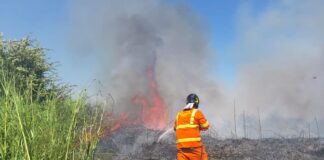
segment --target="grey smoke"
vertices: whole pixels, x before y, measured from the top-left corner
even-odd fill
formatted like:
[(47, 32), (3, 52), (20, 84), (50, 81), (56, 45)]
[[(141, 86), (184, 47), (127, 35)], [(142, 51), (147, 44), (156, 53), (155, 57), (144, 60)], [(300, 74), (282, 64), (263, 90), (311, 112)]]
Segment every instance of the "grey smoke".
[[(263, 117), (264, 127), (272, 128), (276, 132), (284, 132), (292, 127), (298, 128), (299, 131), (306, 129), (305, 124), (310, 123), (314, 127), (313, 119), (316, 118), (324, 119), (324, 48), (324, 11), (322, 8), (324, 1), (318, 0), (305, 1), (299, 0), (287, 0), (283, 1), (271, 1), (265, 9), (259, 12), (252, 10), (249, 4), (243, 4), (240, 9), (238, 15), (238, 36), (233, 50), (235, 57), (239, 59), (239, 68), (236, 85), (234, 93), (239, 100), (239, 104), (242, 112), (243, 109), (255, 117), (259, 108)], [(323, 134), (323, 124), (319, 124)], [(259, 14), (250, 14), (255, 12)], [(291, 133), (296, 134), (293, 130)]]
[(236, 46), (237, 57), (241, 58), (240, 70), (238, 77), (236, 90), (242, 106), (250, 107), (250, 109), (259, 108), (264, 112), (269, 114), (274, 113), (289, 117), (295, 117), (314, 118), (314, 116), (324, 117), (324, 98), (324, 62), (324, 10), (319, 6), (323, 6), (324, 2), (315, 0), (309, 1), (295, 1), (287, 0), (274, 3), (270, 3), (266, 9), (256, 16), (249, 15), (247, 11), (242, 9), (240, 14), (241, 24), (239, 31), (240, 36), (237, 41)]
[[(71, 40), (73, 46), (78, 49), (79, 57), (91, 57), (90, 60), (95, 60), (97, 77), (103, 83), (105, 92), (112, 94), (116, 100), (115, 109), (120, 112), (127, 111), (136, 111), (137, 108), (130, 103), (130, 99), (137, 94), (147, 95), (147, 79), (146, 74), (148, 66), (153, 66), (156, 79), (158, 83), (158, 89), (165, 100), (170, 112), (170, 120), (174, 118), (175, 113), (183, 107), (185, 96), (193, 91), (201, 97), (201, 108), (212, 123), (222, 135), (228, 135), (233, 132), (233, 98), (237, 101), (238, 126), (242, 124), (240, 114), (245, 111), (249, 120), (251, 135), (255, 134), (257, 110), (260, 109), (262, 121), (266, 130), (273, 130), (278, 134), (288, 125), (293, 128), (303, 129), (301, 122), (311, 121), (316, 117), (322, 122), (324, 111), (324, 19), (323, 0), (312, 0), (308, 1), (298, 0), (271, 1), (265, 9), (260, 11), (251, 10), (248, 1), (244, 1), (237, 13), (237, 37), (231, 51), (237, 63), (238, 71), (235, 87), (231, 90), (226, 90), (211, 70), (215, 54), (209, 45), (209, 40), (207, 39), (208, 29), (203, 27), (201, 19), (185, 4), (171, 3), (160, 0), (140, 0), (136, 1), (118, 0), (90, 0), (72, 1), (72, 21), (73, 26)], [(296, 132), (285, 131), (285, 135)], [(269, 124), (281, 123), (276, 127)], [(242, 135), (241, 128), (238, 133)]]
[[(184, 4), (178, 3), (173, 4), (158, 0), (154, 1), (138, 0), (140, 1), (130, 1), (122, 0), (110, 1), (98, 0), (96, 1), (78, 1), (73, 4), (73, 24), (75, 28), (73, 32), (72, 39), (75, 46), (81, 48), (78, 46), (91, 48), (92, 52), (92, 57), (97, 57), (98, 64), (100, 65), (98, 73), (99, 78), (104, 84), (105, 90), (113, 95), (116, 100), (116, 110), (122, 111), (136, 111), (137, 107), (130, 103), (131, 98), (137, 94), (147, 95), (147, 69), (151, 66), (153, 67), (159, 90), (165, 101), (169, 109), (170, 121), (172, 120), (176, 112), (185, 106), (185, 97), (190, 93), (194, 92), (201, 96), (202, 101), (202, 105), (213, 102), (214, 104), (222, 99), (222, 95), (213, 75), (212, 76), (210, 66), (212, 63), (213, 55), (210, 49), (206, 29), (201, 25), (199, 17), (194, 14), (193, 11)], [(214, 110), (212, 106), (210, 110)]]

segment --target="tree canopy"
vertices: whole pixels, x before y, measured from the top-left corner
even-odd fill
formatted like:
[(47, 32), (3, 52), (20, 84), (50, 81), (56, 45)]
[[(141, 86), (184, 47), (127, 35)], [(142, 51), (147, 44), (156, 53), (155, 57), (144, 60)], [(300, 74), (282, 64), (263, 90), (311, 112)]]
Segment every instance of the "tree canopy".
[[(39, 47), (32, 39), (28, 37), (20, 40), (4, 40), (0, 34), (0, 72), (2, 78), (7, 78), (14, 79), (14, 81), (16, 88), (20, 88), (32, 87), (34, 92), (43, 91), (41, 99), (45, 98), (47, 93), (55, 93), (59, 94), (65, 92), (66, 87), (60, 86), (57, 83), (57, 77), (55, 72), (54, 63), (50, 63), (47, 59), (46, 54), (47, 49)], [(46, 92), (48, 91), (52, 91), (54, 90), (57, 92)], [(0, 88), (0, 95), (3, 91)]]

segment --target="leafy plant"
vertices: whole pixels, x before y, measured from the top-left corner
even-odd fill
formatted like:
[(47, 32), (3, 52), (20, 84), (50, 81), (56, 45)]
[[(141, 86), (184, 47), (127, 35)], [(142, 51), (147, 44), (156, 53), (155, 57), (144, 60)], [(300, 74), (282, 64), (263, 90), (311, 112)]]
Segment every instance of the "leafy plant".
[(102, 131), (101, 123), (103, 116), (103, 110), (99, 105), (95, 107), (91, 106), (87, 103), (86, 93), (82, 92), (75, 99), (66, 88), (56, 84), (56, 80), (53, 73), (53, 64), (47, 62), (45, 56), (45, 50), (39, 47), (35, 47), (29, 38), (17, 41), (3, 41), (0, 35), (0, 159), (25, 159), (29, 160), (34, 159), (91, 159), (100, 135)]

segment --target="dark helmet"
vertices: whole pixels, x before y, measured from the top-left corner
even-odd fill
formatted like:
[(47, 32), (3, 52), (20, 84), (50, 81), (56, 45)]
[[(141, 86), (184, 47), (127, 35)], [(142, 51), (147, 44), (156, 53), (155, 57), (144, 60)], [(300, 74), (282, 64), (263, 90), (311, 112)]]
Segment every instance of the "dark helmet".
[(187, 97), (187, 104), (190, 103), (194, 103), (194, 106), (192, 107), (197, 108), (198, 108), (199, 104), (199, 97), (195, 94), (191, 93), (193, 94), (189, 94)]

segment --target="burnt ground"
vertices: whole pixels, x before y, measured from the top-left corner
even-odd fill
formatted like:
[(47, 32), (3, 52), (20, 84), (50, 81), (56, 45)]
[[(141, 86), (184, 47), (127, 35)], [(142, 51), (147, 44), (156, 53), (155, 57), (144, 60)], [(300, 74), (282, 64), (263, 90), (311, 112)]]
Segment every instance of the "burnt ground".
[[(208, 134), (203, 134), (203, 141), (209, 155), (209, 159), (213, 160), (324, 160), (324, 144), (317, 139), (313, 138), (314, 139), (298, 138), (288, 139), (268, 138), (259, 140), (253, 139), (218, 139)], [(96, 160), (107, 160), (111, 159), (116, 160), (174, 160), (176, 155), (175, 142), (174, 134), (172, 133), (168, 136), (164, 137), (159, 143), (157, 138), (163, 133), (160, 131), (149, 130), (139, 126), (127, 127), (121, 128), (116, 132), (112, 134), (107, 138), (100, 141), (94, 156)]]

